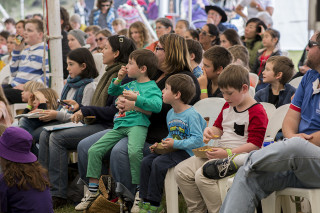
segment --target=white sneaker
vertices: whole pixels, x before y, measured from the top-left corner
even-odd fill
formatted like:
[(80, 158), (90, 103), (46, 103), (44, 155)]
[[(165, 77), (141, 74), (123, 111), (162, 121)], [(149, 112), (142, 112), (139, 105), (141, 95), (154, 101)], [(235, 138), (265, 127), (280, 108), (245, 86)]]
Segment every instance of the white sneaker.
[(131, 213), (139, 213), (141, 208), (141, 200), (139, 196), (139, 192), (138, 190), (135, 196), (135, 199), (133, 205), (131, 209)]
[(94, 193), (89, 191), (88, 190), (84, 198), (83, 197), (81, 201), (75, 208), (76, 211), (81, 211), (86, 210), (93, 201), (98, 197), (99, 193), (99, 192)]

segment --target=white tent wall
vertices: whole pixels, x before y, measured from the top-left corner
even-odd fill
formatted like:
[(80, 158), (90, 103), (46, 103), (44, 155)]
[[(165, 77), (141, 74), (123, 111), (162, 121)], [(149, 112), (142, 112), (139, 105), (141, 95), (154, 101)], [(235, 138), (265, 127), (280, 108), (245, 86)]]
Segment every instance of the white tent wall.
[(308, 0), (275, 0), (275, 8), (273, 16), (273, 21), (274, 23), (273, 28), (279, 30), (281, 35), (280, 41), (281, 49), (286, 50), (303, 50), (307, 43), (309, 38), (308, 31)]

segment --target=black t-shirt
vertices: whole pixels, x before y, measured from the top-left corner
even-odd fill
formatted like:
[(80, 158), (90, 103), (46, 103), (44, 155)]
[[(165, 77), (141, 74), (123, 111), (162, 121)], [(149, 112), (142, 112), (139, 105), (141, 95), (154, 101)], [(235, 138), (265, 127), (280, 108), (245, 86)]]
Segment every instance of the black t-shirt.
[(270, 86), (269, 93), (268, 102), (276, 106), (277, 106), (277, 105), (279, 101), (279, 95), (274, 95)]

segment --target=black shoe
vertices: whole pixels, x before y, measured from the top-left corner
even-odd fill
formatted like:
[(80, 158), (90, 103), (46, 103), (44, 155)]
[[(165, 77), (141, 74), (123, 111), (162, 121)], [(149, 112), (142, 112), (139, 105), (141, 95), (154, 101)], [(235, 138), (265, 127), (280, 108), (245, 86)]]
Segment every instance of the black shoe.
[(236, 173), (238, 169), (237, 165), (234, 163), (233, 159), (235, 155), (234, 156), (222, 159), (214, 160), (216, 161), (211, 161), (207, 163), (203, 166), (203, 175), (208, 178), (211, 179), (217, 179), (215, 180), (221, 179), (228, 176), (232, 175)]
[(67, 205), (67, 199), (62, 198), (60, 197), (52, 196), (52, 200), (53, 206), (54, 209), (62, 207), (66, 205)]

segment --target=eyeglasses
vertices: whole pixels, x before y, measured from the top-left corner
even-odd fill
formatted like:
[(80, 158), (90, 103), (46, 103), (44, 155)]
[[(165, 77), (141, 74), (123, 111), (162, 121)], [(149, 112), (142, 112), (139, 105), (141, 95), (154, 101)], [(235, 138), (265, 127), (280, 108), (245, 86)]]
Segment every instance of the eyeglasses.
[(310, 40), (309, 39), (308, 46), (310, 48), (311, 48), (315, 46), (320, 46), (320, 44), (314, 41)]
[(165, 51), (164, 50), (164, 48), (158, 47), (155, 48), (156, 51), (161, 50)]
[(203, 34), (205, 36), (210, 35), (208, 36), (213, 36), (211, 34), (203, 30), (202, 31), (201, 29), (200, 34)]
[(100, 41), (101, 42), (108, 37), (99, 37), (101, 38), (96, 38), (95, 40), (96, 42)]
[(112, 5), (110, 4), (101, 4), (101, 7), (110, 7)]

